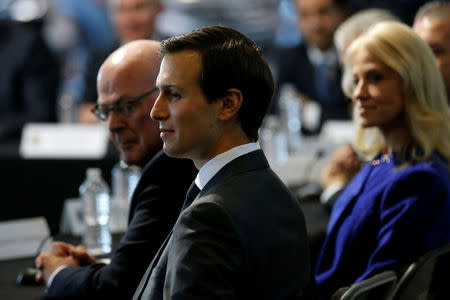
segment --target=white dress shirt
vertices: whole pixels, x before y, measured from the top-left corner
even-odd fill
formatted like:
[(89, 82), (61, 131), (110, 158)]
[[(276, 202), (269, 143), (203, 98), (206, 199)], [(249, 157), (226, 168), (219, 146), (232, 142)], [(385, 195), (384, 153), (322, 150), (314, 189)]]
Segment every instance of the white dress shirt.
[(195, 180), (197, 186), (201, 191), (205, 186), (217, 172), (230, 162), (235, 159), (250, 152), (261, 149), (258, 141), (238, 146), (231, 149), (218, 155), (212, 159), (207, 162), (199, 171)]

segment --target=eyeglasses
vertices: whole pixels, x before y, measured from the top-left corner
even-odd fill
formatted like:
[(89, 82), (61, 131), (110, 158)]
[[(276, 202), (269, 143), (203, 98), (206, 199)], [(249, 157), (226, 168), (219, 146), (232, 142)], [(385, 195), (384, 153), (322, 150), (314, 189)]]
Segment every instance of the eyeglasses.
[(109, 117), (112, 112), (122, 115), (126, 117), (131, 117), (135, 111), (138, 103), (147, 96), (159, 90), (158, 88), (154, 88), (149, 91), (126, 102), (122, 101), (118, 101), (110, 105), (102, 105), (96, 104), (94, 108), (90, 111), (101, 121), (106, 121)]

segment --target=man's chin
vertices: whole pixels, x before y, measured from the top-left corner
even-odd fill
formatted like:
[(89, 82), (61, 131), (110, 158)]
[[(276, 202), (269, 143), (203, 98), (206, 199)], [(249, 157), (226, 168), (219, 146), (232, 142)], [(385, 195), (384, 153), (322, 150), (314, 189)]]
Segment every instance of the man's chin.
[(139, 156), (134, 153), (126, 152), (121, 152), (120, 159), (129, 165), (139, 165), (142, 159), (143, 158)]
[(166, 144), (163, 145), (163, 150), (167, 156), (168, 155), (169, 157), (178, 158), (186, 158), (183, 155), (174, 149), (166, 146)]

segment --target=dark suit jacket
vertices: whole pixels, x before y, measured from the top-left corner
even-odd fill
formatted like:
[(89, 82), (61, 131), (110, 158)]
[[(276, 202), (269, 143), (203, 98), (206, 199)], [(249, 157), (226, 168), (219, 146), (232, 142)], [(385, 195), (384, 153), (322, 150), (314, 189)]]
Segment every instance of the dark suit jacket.
[(428, 251), (450, 242), (450, 184), (449, 171), (444, 160), (435, 153), (428, 162), (415, 163), (408, 167), (400, 170), (395, 168), (395, 157), (388, 163), (373, 166), (369, 163), (357, 174), (334, 204), (327, 231), (327, 235), (315, 269), (315, 277), (323, 299), (328, 299), (331, 294), (339, 288), (368, 278), (385, 270), (398, 270), (417, 259)]
[(154, 261), (144, 276), (134, 298), (139, 299), (144, 289), (143, 299), (301, 299), (310, 277), (310, 268), (305, 223), (302, 211), (297, 201), (270, 168), (262, 151), (258, 150), (239, 157), (225, 166), (208, 182), (192, 205), (183, 211), (174, 227), (173, 233), (166, 247), (160, 250), (159, 262)]
[(43, 122), (56, 121), (56, 99), (59, 81), (59, 65), (44, 41), (40, 31), (41, 27), (39, 23), (26, 24), (0, 18), (0, 64), (1, 68), (0, 75), (0, 140), (7, 140), (18, 141), (24, 124), (28, 122)]
[(187, 189), (195, 178), (197, 172), (191, 160), (170, 158), (161, 151), (153, 157), (143, 170), (142, 176), (132, 196), (128, 228), (117, 249), (112, 256), (110, 265), (98, 264), (82, 267), (67, 267), (57, 274), (48, 290), (46, 295), (48, 299), (109, 299), (130, 299), (151, 260), (172, 228), (179, 214)]
[[(330, 119), (350, 119), (350, 115), (348, 111), (348, 103), (341, 89), (341, 84), (342, 70), (337, 65), (334, 74), (330, 80), (330, 88), (327, 93), (327, 99), (319, 98), (315, 83), (314, 68), (308, 57), (306, 44), (302, 43), (298, 47), (280, 50), (279, 57), (279, 67), (277, 79), (275, 101), (274, 105), (278, 105), (278, 99), (280, 87), (286, 83), (290, 83), (294, 85), (298, 91), (304, 94), (311, 99), (317, 101), (320, 105), (322, 109), (322, 121)], [(275, 111), (278, 109), (273, 107)]]

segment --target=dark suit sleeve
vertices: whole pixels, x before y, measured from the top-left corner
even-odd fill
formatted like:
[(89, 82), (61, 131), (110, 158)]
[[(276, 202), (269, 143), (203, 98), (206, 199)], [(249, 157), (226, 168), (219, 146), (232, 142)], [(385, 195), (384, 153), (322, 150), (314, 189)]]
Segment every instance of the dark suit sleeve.
[(235, 283), (240, 279), (236, 271), (241, 264), (243, 264), (245, 252), (242, 247), (232, 223), (226, 211), (218, 203), (202, 202), (191, 207), (182, 214), (173, 234), (173, 239), (169, 250), (167, 270), (164, 291), (164, 298), (173, 299), (236, 299), (234, 287), (239, 286)]
[(447, 227), (448, 219), (449, 200), (448, 183), (444, 182), (445, 175), (441, 176), (435, 172), (425, 171), (416, 171), (400, 177), (389, 186), (384, 193), (380, 209), (380, 229), (377, 236), (377, 244), (374, 252), (372, 253), (365, 271), (357, 280), (360, 281), (387, 269), (397, 269), (404, 266), (400, 263), (410, 262), (448, 239), (449, 232), (441, 229)]
[[(146, 269), (171, 229), (179, 213), (187, 188), (195, 177), (195, 169), (190, 161), (173, 165), (165, 165), (164, 169), (155, 169), (151, 171), (152, 175), (148, 187), (146, 183), (138, 196), (137, 205), (134, 210), (134, 214), (127, 230), (112, 258), (110, 265), (93, 265), (86, 267), (68, 267), (56, 275), (47, 293), (47, 299), (78, 299), (82, 298), (103, 299), (107, 297), (113, 297), (110, 299), (130, 299)], [(175, 167), (178, 171), (179, 176), (174, 176), (168, 173)]]

